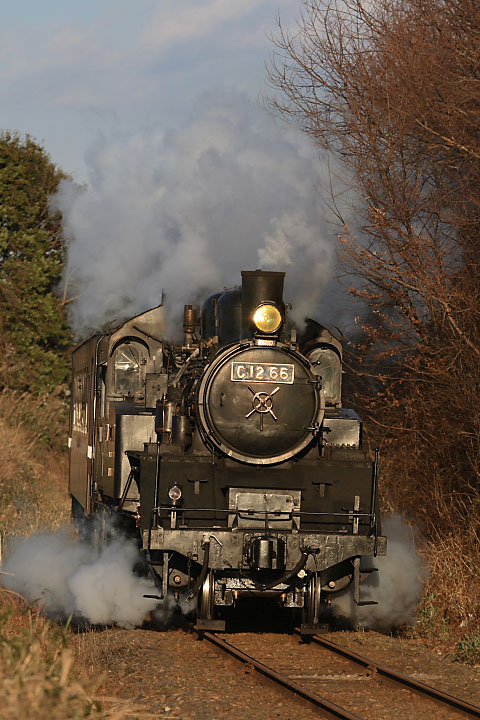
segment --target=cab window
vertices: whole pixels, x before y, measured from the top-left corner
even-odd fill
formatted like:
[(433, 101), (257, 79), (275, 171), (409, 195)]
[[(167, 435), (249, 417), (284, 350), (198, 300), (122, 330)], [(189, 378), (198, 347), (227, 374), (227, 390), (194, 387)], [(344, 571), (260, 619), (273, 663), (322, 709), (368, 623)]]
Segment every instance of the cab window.
[(132, 396), (142, 387), (143, 379), (141, 370), (146, 361), (147, 351), (145, 347), (140, 343), (128, 341), (118, 346), (114, 353), (114, 386), (116, 392), (125, 396)]

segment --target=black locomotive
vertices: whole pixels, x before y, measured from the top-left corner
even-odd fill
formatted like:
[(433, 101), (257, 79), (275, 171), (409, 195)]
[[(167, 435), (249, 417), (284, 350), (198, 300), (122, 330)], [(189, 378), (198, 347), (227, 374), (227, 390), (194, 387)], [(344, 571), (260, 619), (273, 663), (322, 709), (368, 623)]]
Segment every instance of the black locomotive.
[(198, 601), (197, 627), (224, 629), (226, 612), (242, 596), (270, 597), (285, 608), (301, 608), (303, 633), (314, 632), (328, 598), (353, 583), (355, 601), (361, 604), (362, 557), (386, 553), (386, 538), (380, 535), (377, 488), (377, 466), (362, 449), (362, 422), (355, 412), (341, 407), (342, 350), (340, 341), (324, 327), (310, 320), (301, 338), (288, 326), (287, 309), (282, 299), (284, 272), (242, 271), (242, 287), (212, 295), (204, 302), (199, 318), (192, 305), (184, 306), (184, 341), (174, 345), (164, 339), (164, 309), (161, 305), (83, 342), (74, 350), (70, 450), (70, 488), (74, 518), (116, 516), (130, 533), (135, 533), (161, 598), (171, 594)]

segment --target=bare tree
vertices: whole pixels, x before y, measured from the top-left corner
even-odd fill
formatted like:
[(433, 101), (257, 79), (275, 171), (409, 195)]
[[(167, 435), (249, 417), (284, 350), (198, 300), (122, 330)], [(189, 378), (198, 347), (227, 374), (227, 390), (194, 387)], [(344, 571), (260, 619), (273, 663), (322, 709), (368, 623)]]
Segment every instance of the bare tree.
[[(276, 112), (301, 126), (321, 146), (340, 159), (344, 173), (359, 197), (356, 209), (363, 232), (357, 237), (345, 227), (340, 235), (342, 260), (363, 280), (351, 290), (371, 306), (362, 341), (352, 362), (364, 383), (363, 401), (377, 441), (389, 450), (389, 494), (395, 506), (409, 506), (434, 531), (440, 521), (450, 528), (479, 505), (480, 457), (480, 267), (480, 6), (472, 0), (348, 0), (333, 2), (306, 0), (296, 32), (288, 34), (280, 30), (269, 75), (277, 94), (270, 100)], [(445, 503), (449, 504), (451, 516), (445, 518)], [(441, 495), (442, 505), (431, 501)]]

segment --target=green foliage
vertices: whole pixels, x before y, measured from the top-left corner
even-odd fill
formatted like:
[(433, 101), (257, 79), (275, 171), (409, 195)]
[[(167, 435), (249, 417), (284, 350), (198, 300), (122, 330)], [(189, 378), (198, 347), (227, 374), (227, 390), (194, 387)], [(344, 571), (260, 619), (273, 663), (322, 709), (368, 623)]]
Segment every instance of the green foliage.
[(0, 364), (0, 378), (4, 386), (41, 393), (51, 389), (66, 381), (69, 373), (66, 352), (71, 342), (71, 337), (62, 303), (54, 293), (61, 277), (65, 248), (61, 232), (61, 217), (50, 215), (48, 205), (50, 195), (54, 193), (63, 174), (52, 163), (43, 148), (28, 136), (24, 138), (8, 133), (0, 133), (0, 346), (2, 350)]
[(420, 635), (424, 634), (429, 635), (435, 635), (443, 640), (447, 640), (449, 636), (449, 630), (448, 623), (441, 608), (441, 604), (433, 593), (429, 593), (426, 597), (424, 597), (422, 603), (417, 612), (416, 633)]
[(480, 630), (471, 635), (464, 638), (458, 643), (456, 651), (453, 655), (452, 659), (465, 662), (472, 665), (480, 663)]

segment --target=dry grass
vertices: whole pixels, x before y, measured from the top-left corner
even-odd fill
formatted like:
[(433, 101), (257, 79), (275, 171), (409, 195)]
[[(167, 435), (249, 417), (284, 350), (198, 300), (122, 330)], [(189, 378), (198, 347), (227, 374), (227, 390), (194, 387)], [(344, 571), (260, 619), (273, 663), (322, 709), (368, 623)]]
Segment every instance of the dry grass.
[[(105, 695), (101, 647), (93, 655), (86, 653), (84, 640), (93, 633), (80, 635), (45, 618), (36, 610), (29, 607), (16, 595), (0, 587), (0, 689), (2, 697), (0, 720), (73, 720), (77, 718), (107, 718), (111, 720), (130, 720), (150, 717), (127, 701)], [(67, 408), (61, 394), (40, 398), (6, 391), (0, 392), (0, 463), (2, 470), (0, 481), (0, 535), (5, 540), (14, 535), (27, 535), (39, 530), (56, 529), (70, 520), (70, 502), (67, 487), (68, 465), (66, 449), (67, 429)], [(97, 641), (102, 645), (104, 632)]]
[[(0, 481), (0, 535), (4, 541), (14, 535), (25, 535), (41, 529), (56, 529), (69, 519), (69, 500), (67, 488), (67, 455), (59, 449), (66, 446), (66, 418), (65, 407), (58, 396), (41, 399), (4, 391), (0, 395), (0, 463), (2, 470)], [(47, 620), (7, 590), (0, 589), (0, 684), (2, 699), (0, 717), (4, 720), (56, 718), (63, 719), (90, 717), (107, 717), (101, 703), (95, 697), (97, 687), (90, 678), (86, 683), (74, 666), (74, 655), (69, 631)]]
[(69, 500), (67, 488), (67, 469), (68, 465), (66, 453), (59, 450), (62, 445), (66, 447), (67, 434), (65, 416), (65, 408), (58, 397), (53, 396), (51, 404), (46, 400), (4, 391), (0, 395), (0, 464), (2, 471), (0, 482), (0, 537), (15, 534), (28, 534), (41, 528), (56, 528), (69, 519)]
[[(480, 496), (472, 487), (463, 493), (455, 488), (450, 491), (433, 475), (428, 483), (424, 482), (418, 466), (412, 466), (412, 458), (408, 456), (408, 445), (392, 447), (384, 456), (383, 468), (384, 511), (404, 514), (416, 524), (419, 531), (419, 547), (430, 573), (417, 615), (417, 622), (412, 631), (432, 647), (441, 647), (451, 658), (473, 664), (480, 664), (480, 584), (478, 578), (478, 569), (480, 565)], [(403, 468), (404, 473), (399, 483), (398, 467)]]
[[(50, 622), (36, 611), (26, 607), (22, 600), (4, 590), (0, 590), (0, 686), (2, 694), (2, 703), (0, 714), (1, 720), (75, 720), (81, 718), (95, 718), (106, 720), (142, 720), (153, 716), (136, 707), (134, 703), (115, 697), (107, 697), (103, 689), (104, 677), (103, 673), (104, 663), (95, 665), (90, 673), (84, 666), (85, 657), (76, 646), (75, 637), (69, 629)], [(100, 654), (95, 653), (95, 658), (99, 660)]]
[[(150, 712), (148, 708), (148, 701), (143, 700), (136, 704), (136, 702), (110, 696), (109, 691), (114, 684), (116, 670), (127, 662), (130, 655), (137, 661), (137, 655), (134, 649), (129, 647), (125, 642), (125, 636), (119, 635), (115, 629), (105, 628), (101, 632), (95, 631), (79, 632), (71, 643), (75, 649), (75, 653), (80, 659), (85, 671), (93, 681), (98, 677), (98, 668), (102, 668), (105, 675), (105, 683), (98, 687), (97, 695), (103, 704), (105, 716), (109, 720), (149, 720), (155, 718), (164, 717), (164, 715)], [(113, 672), (112, 680), (108, 681), (107, 674), (111, 671)]]
[[(0, 535), (4, 543), (11, 535), (25, 535), (40, 529), (58, 527), (69, 518), (66, 454), (60, 453), (59, 446), (66, 436), (60, 429), (65, 421), (65, 413), (57, 397), (52, 398), (52, 407), (42, 400), (4, 390), (0, 395), (0, 462), (2, 469), (0, 484)], [(100, 704), (85, 691), (78, 675), (72, 672), (73, 654), (68, 645), (68, 631), (50, 623), (7, 590), (0, 590), (0, 685), (2, 693), (2, 706), (0, 713), (2, 719), (102, 717)], [(48, 441), (49, 433), (56, 440)]]
[(437, 647), (441, 645), (451, 658), (473, 664), (480, 664), (480, 584), (478, 580), (478, 568), (480, 564), (480, 545), (473, 529), (471, 532), (429, 540), (423, 548), (431, 570), (430, 578), (426, 586), (423, 598), (417, 614), (416, 635), (421, 636), (429, 645)]
[(79, 673), (74, 668), (74, 654), (70, 648), (67, 630), (49, 622), (3, 590), (0, 594), (0, 685), (2, 692), (2, 706), (0, 712), (2, 720), (34, 719), (39, 720), (56, 719), (67, 720), (77, 718), (99, 718), (104, 716), (101, 704), (95, 697), (96, 688), (89, 683), (88, 691)]

